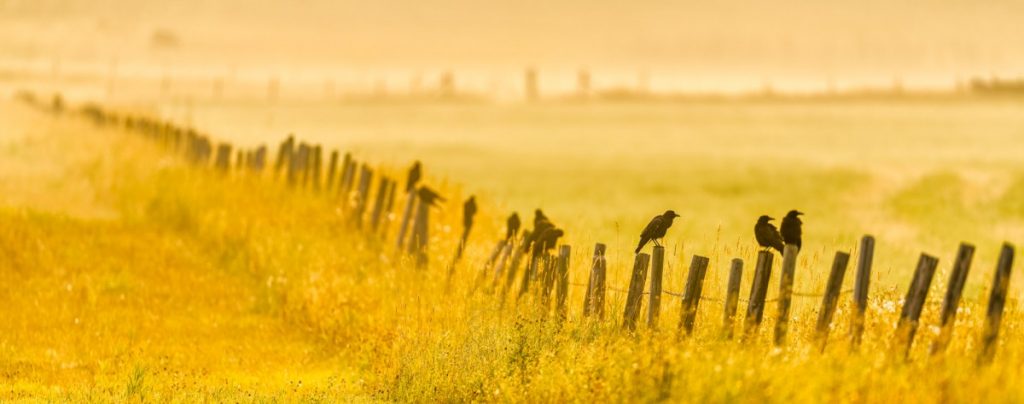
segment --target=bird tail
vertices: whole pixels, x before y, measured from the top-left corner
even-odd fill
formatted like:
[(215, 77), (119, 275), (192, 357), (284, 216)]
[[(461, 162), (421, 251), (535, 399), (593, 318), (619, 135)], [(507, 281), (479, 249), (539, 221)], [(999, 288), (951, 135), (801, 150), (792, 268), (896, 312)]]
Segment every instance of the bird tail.
[(635, 254), (639, 254), (647, 242), (648, 240), (642, 238), (639, 243), (638, 246), (635, 251)]

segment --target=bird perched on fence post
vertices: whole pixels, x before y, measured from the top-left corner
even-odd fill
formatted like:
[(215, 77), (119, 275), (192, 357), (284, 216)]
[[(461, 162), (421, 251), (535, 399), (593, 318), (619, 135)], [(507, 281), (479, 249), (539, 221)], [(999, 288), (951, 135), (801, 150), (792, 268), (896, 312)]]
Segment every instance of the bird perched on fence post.
[(507, 243), (514, 239), (518, 232), (521, 226), (521, 222), (518, 214), (514, 212), (507, 220), (506, 227), (507, 231), (505, 241)]
[(554, 227), (554, 226), (542, 211), (541, 209), (535, 209), (534, 227), (529, 236), (524, 238), (522, 248), (524, 252), (530, 251), (531, 246), (542, 234), (546, 230)]
[(656, 246), (660, 246), (659, 240), (664, 237), (667, 231), (675, 218), (680, 216), (672, 210), (668, 210), (663, 214), (654, 217), (643, 230), (640, 236), (640, 240), (638, 246), (634, 252), (638, 254), (649, 241), (653, 241)]
[(781, 235), (786, 245), (795, 245), (799, 251), (802, 246), (802, 220), (798, 217), (804, 213), (797, 210), (790, 210), (783, 219), (780, 227)]
[(759, 218), (754, 228), (755, 233), (755, 237), (759, 245), (764, 248), (773, 248), (782, 253), (784, 248), (784, 242), (781, 235), (776, 227), (769, 222), (775, 219), (765, 215), (759, 216)]

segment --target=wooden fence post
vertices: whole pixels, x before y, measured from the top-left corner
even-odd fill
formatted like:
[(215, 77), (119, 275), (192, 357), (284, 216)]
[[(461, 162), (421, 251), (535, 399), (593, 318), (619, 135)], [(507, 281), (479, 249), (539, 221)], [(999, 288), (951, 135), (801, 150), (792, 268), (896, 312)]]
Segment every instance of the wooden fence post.
[(506, 240), (508, 241), (502, 240), (499, 244), (501, 247), (499, 254), (492, 265), (494, 269), (490, 287), (491, 290), (499, 286), (508, 265), (508, 260), (514, 247), (513, 239)]
[[(505, 282), (502, 287), (501, 300), (503, 305), (508, 292), (514, 285), (515, 277), (516, 276), (523, 257), (526, 253), (526, 249), (522, 246), (515, 246), (514, 250), (514, 254), (508, 268)], [(530, 230), (524, 231), (522, 239), (525, 240), (530, 237)]]
[(416, 194), (414, 190), (406, 192), (406, 204), (402, 218), (399, 227), (396, 244), (400, 250), (402, 247), (409, 224), (416, 200)]
[(896, 328), (895, 346), (904, 345), (904, 358), (909, 356), (915, 334), (919, 324), (920, 316), (924, 306), (934, 273), (938, 263), (937, 258), (922, 253), (906, 296)]
[(763, 320), (763, 314), (765, 301), (774, 258), (773, 254), (769, 251), (759, 251), (754, 276), (752, 283), (750, 296), (748, 300), (748, 305), (744, 322), (744, 338), (749, 338), (753, 332), (755, 332)]
[(827, 341), (829, 330), (841, 290), (848, 262), (850, 257), (848, 253), (838, 251), (835, 255), (827, 283), (816, 325), (816, 338), (819, 343), (821, 351), (824, 351)]
[(371, 169), (364, 163), (360, 168), (360, 176), (358, 190), (356, 198), (356, 205), (351, 218), (354, 222), (357, 228), (361, 228), (364, 214), (365, 213), (368, 201), (368, 196), (373, 174)]
[(322, 145), (315, 145), (311, 150), (311, 163), (309, 168), (312, 170), (311, 177), (312, 186), (313, 190), (319, 192), (321, 188), (322, 155)]
[(217, 147), (216, 152), (215, 165), (218, 170), (225, 173), (229, 171), (231, 166), (230, 165), (232, 146), (227, 143), (220, 143)]
[(743, 259), (736, 258), (731, 261), (730, 273), (728, 281), (726, 298), (724, 304), (724, 313), (722, 334), (725, 339), (732, 339), (734, 334), (734, 326), (735, 318), (738, 307), (738, 301), (741, 284), (743, 268)]
[(336, 150), (332, 150), (330, 154), (328, 165), (327, 173), (327, 177), (325, 185), (325, 191), (330, 192), (334, 191), (336, 187), (336, 174), (339, 156), (339, 152)]
[[(276, 177), (280, 176), (282, 170), (287, 170), (290, 176), (291, 159), (292, 160), (294, 152), (294, 135), (289, 135), (286, 140), (281, 143), (279, 147), (274, 169), (274, 176)], [(193, 134), (189, 131), (188, 136), (191, 138)]]
[(371, 229), (374, 234), (376, 234), (380, 221), (386, 196), (390, 181), (388, 177), (381, 176), (378, 182), (377, 192), (375, 198), (371, 215)]
[(557, 272), (557, 284), (556, 307), (556, 313), (559, 321), (564, 322), (568, 316), (568, 308), (567, 304), (569, 287), (569, 274), (571, 251), (571, 247), (567, 245), (562, 245), (559, 249)]
[(664, 258), (664, 247), (657, 245), (653, 247), (651, 262), (650, 276), (650, 289), (648, 310), (647, 317), (647, 326), (651, 329), (657, 329), (660, 312), (660, 305), (662, 294), (662, 290)]
[(633, 331), (636, 329), (637, 322), (642, 304), (643, 291), (646, 281), (648, 267), (650, 256), (645, 253), (640, 253), (636, 255), (631, 279), (623, 316), (623, 328)]
[(989, 299), (985, 323), (981, 340), (981, 347), (977, 359), (979, 366), (991, 363), (994, 358), (1004, 307), (1006, 300), (1009, 283), (1014, 257), (1014, 246), (1005, 242), (1002, 247), (997, 266)]
[(799, 248), (794, 245), (786, 245), (784, 249), (780, 280), (780, 286), (778, 298), (778, 315), (774, 330), (774, 345), (779, 346), (784, 345), (788, 329), (789, 314), (791, 306), (793, 286), (797, 256), (799, 252)]
[(550, 309), (550, 299), (556, 278), (556, 258), (551, 254), (545, 252), (542, 278), (541, 300), (546, 312)]
[(709, 258), (701, 256), (694, 255), (691, 261), (686, 285), (683, 293), (679, 329), (687, 336), (692, 334), (702, 292), (704, 279), (709, 262)]
[(959, 247), (952, 271), (949, 280), (943, 303), (939, 327), (939, 334), (933, 342), (930, 354), (935, 355), (944, 351), (951, 339), (955, 322), (956, 312), (971, 264), (975, 249), (973, 245), (961, 243)]
[(606, 285), (606, 261), (605, 257), (606, 245), (598, 242), (595, 246), (590, 274), (586, 294), (584, 300), (584, 306), (583, 313), (584, 317), (588, 317), (592, 314), (596, 315), (600, 320), (604, 315), (604, 305)]
[(345, 153), (341, 168), (341, 174), (339, 182), (338, 191), (339, 194), (343, 200), (347, 204), (350, 190), (354, 175), (354, 162), (350, 153)]
[(874, 237), (870, 235), (866, 235), (861, 238), (853, 296), (854, 304), (854, 308), (851, 319), (851, 347), (856, 350), (861, 342), (865, 324), (865, 318), (873, 257), (875, 241)]
[(428, 242), (429, 210), (430, 202), (425, 200), (417, 204), (418, 207), (409, 246), (410, 246), (409, 252), (415, 255), (417, 267), (422, 268), (426, 267), (428, 260), (427, 252), (428, 248)]

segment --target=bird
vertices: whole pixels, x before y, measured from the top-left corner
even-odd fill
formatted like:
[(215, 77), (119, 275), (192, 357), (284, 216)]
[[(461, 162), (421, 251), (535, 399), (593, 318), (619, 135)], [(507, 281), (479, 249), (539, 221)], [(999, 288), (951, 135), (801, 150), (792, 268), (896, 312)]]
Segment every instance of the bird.
[(416, 160), (413, 164), (409, 171), (406, 186), (406, 192), (412, 192), (417, 184), (421, 178), (422, 174), (422, 167), (420, 161)]
[(435, 205), (437, 201), (444, 201), (446, 200), (435, 191), (424, 185), (425, 186), (420, 186), (417, 192), (417, 196), (422, 203), (428, 205)]
[(797, 210), (790, 210), (782, 220), (780, 228), (782, 238), (787, 245), (795, 245), (799, 250), (802, 246), (802, 220), (798, 217), (804, 213)]
[(656, 246), (660, 246), (659, 239), (663, 238), (675, 218), (680, 216), (672, 210), (667, 210), (664, 214), (655, 216), (643, 230), (640, 236), (640, 240), (638, 246), (634, 252), (638, 254), (649, 241), (653, 241)]
[(475, 200), (475, 196), (470, 196), (470, 198), (464, 203), (463, 208), (463, 216), (464, 228), (467, 229), (471, 228), (473, 224), (473, 219), (477, 211), (477, 205)]
[(784, 243), (781, 235), (775, 226), (769, 222), (775, 219), (763, 214), (759, 218), (754, 228), (756, 240), (761, 247), (768, 248), (773, 248), (783, 253)]
[(564, 235), (564, 231), (551, 226), (541, 231), (534, 239), (532, 252), (534, 257), (541, 257), (546, 252), (554, 248), (557, 244), (558, 239)]
[(523, 251), (529, 251), (532, 244), (533, 244), (540, 239), (544, 232), (555, 227), (540, 209), (535, 209), (534, 227), (530, 235), (524, 239), (523, 247)]
[(507, 231), (505, 240), (507, 242), (515, 238), (518, 232), (521, 225), (520, 219), (517, 213), (514, 212), (507, 220)]

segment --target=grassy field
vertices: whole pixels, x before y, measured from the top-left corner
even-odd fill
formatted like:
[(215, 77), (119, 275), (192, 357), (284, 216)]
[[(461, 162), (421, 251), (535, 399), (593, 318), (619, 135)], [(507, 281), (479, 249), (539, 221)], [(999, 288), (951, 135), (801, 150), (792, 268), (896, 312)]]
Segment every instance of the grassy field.
[[(187, 118), (214, 136), (245, 144), (276, 140), (285, 132), (353, 151), (397, 175), (413, 157), (424, 161), (430, 182), (454, 201), (437, 211), (429, 269), (419, 272), (385, 240), (351, 230), (336, 199), (292, 190), (267, 178), (221, 174), (193, 168), (142, 139), (117, 129), (99, 129), (75, 116), (52, 117), (19, 104), (3, 103), (0, 178), (0, 398), (63, 401), (620, 401), (853, 401), (1021, 401), (1022, 323), (1017, 301), (1023, 282), (1015, 275), (996, 364), (982, 369), (973, 365), (999, 242), (1024, 239), (1024, 118), (1013, 100), (940, 99), (892, 101), (745, 101), (661, 105), (407, 106), (195, 106)], [(469, 292), (476, 273), (513, 208), (525, 216), (539, 205), (564, 229), (573, 248), (572, 281), (584, 284), (593, 242), (609, 243), (609, 284), (624, 288), (637, 235), (645, 220), (669, 207), (684, 215), (668, 235), (667, 289), (679, 291), (692, 253), (712, 258), (704, 295), (721, 296), (729, 260), (738, 256), (748, 263), (742, 290), (748, 291), (756, 247), (750, 234), (757, 215), (798, 208), (807, 212), (805, 245), (796, 276), (796, 290), (820, 293), (832, 255), (838, 250), (855, 252), (857, 238), (868, 232), (879, 238), (864, 347), (850, 353), (847, 342), (849, 294), (842, 298), (829, 348), (821, 355), (808, 343), (819, 299), (796, 299), (790, 345), (772, 349), (769, 338), (775, 306), (769, 305), (760, 335), (746, 343), (719, 340), (721, 304), (702, 302), (694, 338), (679, 340), (673, 329), (680, 312), (678, 299), (663, 299), (662, 332), (619, 332), (623, 296), (611, 293), (606, 321), (581, 320), (582, 289), (570, 289), (570, 321), (561, 327), (545, 318), (531, 301), (501, 307), (492, 294)], [(952, 345), (945, 357), (926, 358), (940, 306), (929, 303), (910, 363), (891, 358), (889, 345), (902, 297), (918, 254), (925, 250), (941, 258), (929, 301), (939, 301), (959, 241), (975, 242), (978, 248)], [(457, 242), (460, 201), (470, 193), (481, 194), (482, 214), (450, 293), (445, 293), (444, 265)], [(138, 109), (180, 120), (183, 112), (157, 106)]]

